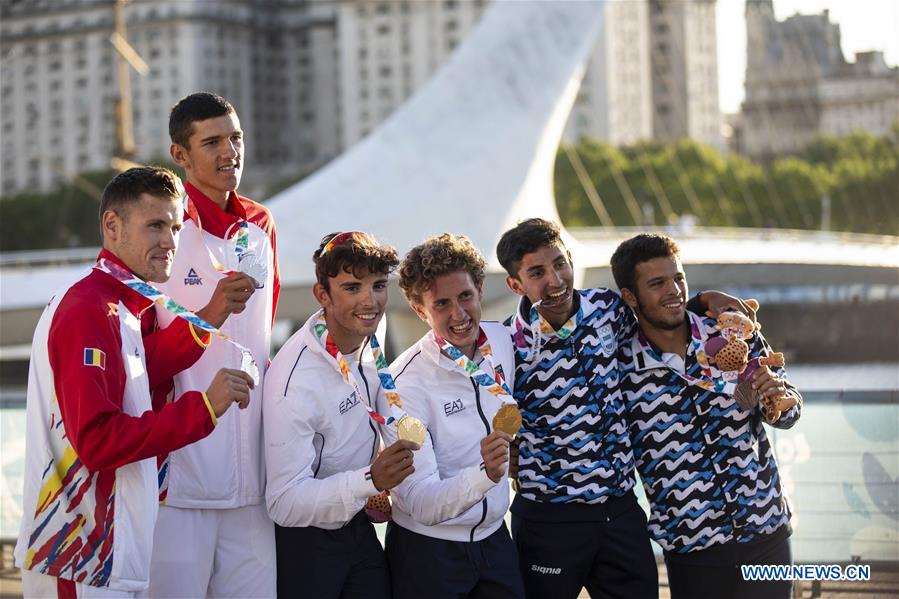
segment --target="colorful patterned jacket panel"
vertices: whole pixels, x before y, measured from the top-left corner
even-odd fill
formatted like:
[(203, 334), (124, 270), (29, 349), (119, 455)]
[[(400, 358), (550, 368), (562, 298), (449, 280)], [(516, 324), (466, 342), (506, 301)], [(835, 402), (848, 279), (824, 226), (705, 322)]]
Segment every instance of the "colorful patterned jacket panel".
[(137, 592), (148, 585), (150, 551), (157, 504), (155, 456), (194, 441), (211, 432), (214, 425), (202, 393), (192, 392), (177, 406), (167, 406), (158, 413), (151, 409), (148, 373), (169, 371), (168, 357), (159, 362), (146, 355), (143, 334), (154, 337), (153, 347), (161, 354), (182, 352), (176, 348), (192, 343), (189, 327), (181, 322), (165, 331), (144, 331), (142, 314), (155, 324), (150, 302), (95, 268), (50, 301), (36, 329), (32, 352), (26, 408), (26, 466), (22, 526), (15, 553), (17, 567), (90, 585)]
[(548, 503), (602, 504), (610, 497), (624, 496), (634, 485), (634, 461), (624, 415), (624, 405), (618, 387), (618, 346), (620, 340), (628, 338), (633, 327), (632, 313), (617, 293), (608, 289), (599, 288), (576, 291), (577, 321), (570, 334), (546, 330), (535, 319), (528, 299), (523, 297), (516, 314), (507, 324), (516, 347), (515, 395), (523, 416), (519, 466), (520, 494), (526, 499)]
[[(636, 464), (651, 505), (649, 532), (666, 551), (681, 553), (699, 550), (730, 542), (747, 542), (772, 533), (789, 524), (790, 512), (759, 407), (749, 411), (742, 409), (730, 394), (709, 390), (687, 380), (661, 360), (661, 353), (636, 333), (630, 341), (621, 345), (621, 388), (626, 407)], [(714, 320), (689, 314), (699, 334), (686, 352), (685, 374), (700, 380), (704, 374), (695, 349), (716, 333)], [(787, 383), (788, 390), (799, 400), (774, 426), (788, 429), (798, 420), (801, 410), (801, 398), (795, 388)], [(766, 355), (772, 351), (762, 336), (758, 334), (750, 340), (750, 359)], [(722, 380), (725, 375), (712, 367), (707, 378)], [(784, 369), (776, 369), (776, 375), (785, 377)]]

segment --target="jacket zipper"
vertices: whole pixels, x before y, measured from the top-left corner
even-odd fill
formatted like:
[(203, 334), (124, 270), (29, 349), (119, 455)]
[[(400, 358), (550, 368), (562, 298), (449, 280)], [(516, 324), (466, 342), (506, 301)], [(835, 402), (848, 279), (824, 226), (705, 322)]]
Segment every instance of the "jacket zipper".
[[(472, 378), (470, 378), (475, 394), (476, 404), (479, 415), (485, 427), (486, 433), (490, 435), (490, 427), (482, 408), (480, 398), (479, 388), (476, 381)], [(481, 518), (477, 524), (470, 530), (470, 542), (474, 542), (475, 531), (486, 519), (488, 508), (486, 495), (481, 503), (482, 505), (482, 513)]]
[[(377, 456), (378, 442), (379, 438), (378, 433), (373, 424), (371, 418), (367, 418), (369, 426), (374, 435), (372, 454), (372, 463)], [(372, 404), (370, 395), (370, 391), (368, 383), (363, 371), (361, 358), (357, 365), (358, 371), (365, 385), (368, 402), (369, 407), (376, 408)], [(359, 401), (364, 401), (361, 397)]]

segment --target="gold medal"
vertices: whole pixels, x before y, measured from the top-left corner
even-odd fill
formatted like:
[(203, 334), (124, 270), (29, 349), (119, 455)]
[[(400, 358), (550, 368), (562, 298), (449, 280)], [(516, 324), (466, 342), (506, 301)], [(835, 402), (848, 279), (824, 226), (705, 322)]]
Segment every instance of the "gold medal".
[(412, 416), (406, 415), (397, 422), (397, 433), (399, 439), (411, 441), (421, 446), (425, 439), (427, 430), (423, 423), (418, 419)]
[(511, 435), (517, 434), (522, 425), (522, 419), (521, 414), (517, 406), (509, 403), (504, 403), (500, 408), (495, 415), (493, 419), (493, 428)]

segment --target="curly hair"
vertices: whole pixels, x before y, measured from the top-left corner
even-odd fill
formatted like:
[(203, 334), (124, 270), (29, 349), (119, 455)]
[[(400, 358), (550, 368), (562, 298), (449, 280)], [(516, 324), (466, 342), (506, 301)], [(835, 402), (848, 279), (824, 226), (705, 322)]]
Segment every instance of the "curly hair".
[[(393, 271), (399, 263), (398, 254), (392, 246), (380, 245), (373, 236), (360, 232), (337, 233), (326, 234), (321, 240), (319, 245), (312, 257), (315, 267), (316, 281), (329, 290), (329, 279), (337, 276), (340, 271), (351, 273), (360, 279), (364, 271), (387, 275)], [(328, 247), (333, 240), (338, 243)]]
[(431, 288), (435, 280), (441, 276), (459, 271), (466, 271), (479, 289), (485, 277), (485, 260), (467, 236), (445, 233), (441, 235), (430, 237), (423, 243), (411, 249), (402, 261), (399, 270), (399, 286), (410, 303), (423, 304), (423, 294)]

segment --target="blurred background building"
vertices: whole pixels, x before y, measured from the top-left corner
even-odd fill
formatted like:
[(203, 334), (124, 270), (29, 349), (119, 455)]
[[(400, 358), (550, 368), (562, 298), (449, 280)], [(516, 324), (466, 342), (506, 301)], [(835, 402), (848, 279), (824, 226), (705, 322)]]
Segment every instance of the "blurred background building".
[[(78, 272), (96, 257), (96, 200), (115, 157), (152, 162), (168, 158), (167, 116), (171, 105), (193, 90), (208, 89), (233, 100), (247, 135), (247, 162), (241, 192), (266, 201), (275, 188), (285, 190), (268, 203), (278, 221), (284, 291), (275, 327), (274, 350), (315, 307), (300, 269), (308, 266), (309, 243), (336, 226), (394, 226), (408, 239), (447, 229), (471, 235), (489, 256), (500, 228), (512, 218), (532, 216), (537, 195), (544, 215), (557, 213), (570, 235), (580, 286), (614, 286), (606, 261), (621, 240), (645, 229), (676, 235), (693, 288), (715, 288), (762, 300), (766, 337), (786, 355), (794, 380), (805, 393), (807, 412), (796, 429), (771, 433), (793, 503), (797, 561), (877, 561), (899, 573), (899, 513), (895, 479), (899, 465), (899, 276), (899, 73), (876, 49), (845, 59), (839, 29), (827, 13), (776, 19), (772, 0), (746, 0), (746, 94), (741, 113), (722, 118), (718, 94), (717, 0), (610, 0), (588, 37), (570, 16), (589, 3), (441, 0), (0, 0), (0, 195), (5, 197), (0, 228), (0, 549), (15, 536), (24, 463), (24, 392), (33, 326), (62, 271)], [(500, 270), (492, 263), (485, 285), (485, 316), (502, 319), (515, 307)], [(421, 325), (407, 309), (394, 285), (389, 331)], [(569, 14), (567, 37), (536, 16), (552, 14), (554, 6)], [(409, 342), (391, 331), (385, 345), (394, 354)], [(895, 596), (898, 573), (883, 596)], [(482, 219), (463, 222), (475, 210)]]
[[(150, 67), (145, 75), (129, 74), (136, 160), (168, 157), (169, 138), (165, 125), (169, 108), (189, 90), (206, 89), (222, 94), (237, 105), (253, 156), (244, 184), (248, 192), (274, 179), (307, 173), (341, 153), (386, 119), (436, 71), (474, 25), (489, 2), (485, 0), (384, 1), (366, 0), (135, 0), (124, 5), (128, 42)], [(0, 196), (26, 191), (46, 191), (80, 171), (105, 169), (116, 152), (116, 102), (119, 97), (116, 54), (109, 40), (114, 28), (114, 0), (3, 0), (0, 4), (0, 43), (4, 68), (0, 104), (3, 155)], [(715, 23), (715, 0), (611, 2), (565, 135), (571, 141), (588, 136), (619, 144), (653, 138), (668, 139), (691, 137), (716, 147), (721, 146)]]
[(768, 160), (800, 151), (815, 138), (823, 134), (843, 135), (860, 130), (885, 136), (899, 116), (899, 68), (887, 66), (882, 51), (859, 52), (854, 63), (847, 62), (841, 47), (840, 25), (831, 22), (829, 11), (814, 15), (795, 15), (780, 22), (774, 17), (773, 0), (748, 0), (746, 6), (747, 42), (746, 95), (741, 114), (736, 121), (738, 130), (734, 149), (755, 159)]

